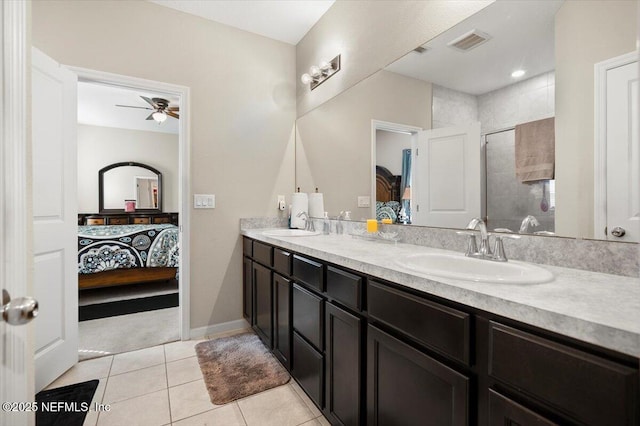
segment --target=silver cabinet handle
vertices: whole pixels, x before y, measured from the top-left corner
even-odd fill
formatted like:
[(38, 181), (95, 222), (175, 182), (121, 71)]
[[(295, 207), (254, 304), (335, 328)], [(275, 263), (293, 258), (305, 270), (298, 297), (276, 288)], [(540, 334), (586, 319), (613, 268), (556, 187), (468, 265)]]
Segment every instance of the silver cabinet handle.
[(4, 321), (12, 325), (22, 325), (29, 322), (38, 315), (38, 302), (34, 299), (30, 297), (23, 297), (12, 299), (7, 291), (3, 289), (2, 292), (2, 305), (0, 308), (0, 315)]
[(620, 227), (616, 227), (611, 230), (611, 234), (615, 237), (620, 237), (624, 236), (626, 232), (624, 228)]

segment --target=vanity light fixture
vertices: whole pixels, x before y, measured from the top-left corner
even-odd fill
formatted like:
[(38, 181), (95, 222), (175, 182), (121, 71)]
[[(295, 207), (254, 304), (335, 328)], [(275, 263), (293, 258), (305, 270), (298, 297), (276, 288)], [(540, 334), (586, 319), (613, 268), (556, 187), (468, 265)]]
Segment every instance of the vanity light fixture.
[(157, 111), (152, 114), (153, 121), (154, 119), (158, 124), (162, 124), (167, 118), (167, 114), (162, 111)]
[(314, 65), (310, 67), (309, 72), (302, 75), (301, 80), (304, 85), (309, 84), (312, 91), (313, 90), (340, 70), (340, 54), (330, 61), (321, 61), (319, 65)]
[(514, 78), (518, 78), (524, 76), (524, 74), (527, 72), (524, 70), (520, 69), (512, 72), (511, 77)]

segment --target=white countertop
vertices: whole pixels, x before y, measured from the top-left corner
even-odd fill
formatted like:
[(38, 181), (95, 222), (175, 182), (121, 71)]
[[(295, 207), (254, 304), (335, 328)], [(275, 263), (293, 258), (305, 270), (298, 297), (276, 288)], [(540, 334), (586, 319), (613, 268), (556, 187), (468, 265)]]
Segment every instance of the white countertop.
[(555, 279), (549, 283), (537, 284), (511, 284), (471, 282), (444, 278), (431, 278), (407, 271), (396, 265), (396, 261), (410, 254), (435, 252), (454, 253), (449, 251), (409, 244), (391, 244), (355, 238), (349, 235), (322, 235), (307, 237), (276, 237), (262, 235), (263, 229), (242, 230), (245, 236), (284, 248), (411, 288), (577, 339), (640, 358), (640, 279), (544, 265), (538, 265), (554, 273)]

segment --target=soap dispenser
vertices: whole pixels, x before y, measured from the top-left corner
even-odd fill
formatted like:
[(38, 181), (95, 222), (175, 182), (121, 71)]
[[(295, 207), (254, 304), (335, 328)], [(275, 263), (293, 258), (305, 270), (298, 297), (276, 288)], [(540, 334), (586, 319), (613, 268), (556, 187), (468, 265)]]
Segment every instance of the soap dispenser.
[(323, 234), (328, 235), (330, 234), (331, 230), (331, 225), (330, 220), (328, 216), (328, 212), (324, 212), (323, 225)]

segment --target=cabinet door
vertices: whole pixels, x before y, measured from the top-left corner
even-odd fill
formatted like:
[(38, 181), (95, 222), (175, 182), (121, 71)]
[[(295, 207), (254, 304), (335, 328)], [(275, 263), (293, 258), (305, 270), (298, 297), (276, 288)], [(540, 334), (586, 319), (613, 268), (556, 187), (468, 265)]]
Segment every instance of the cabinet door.
[(368, 329), (367, 350), (367, 424), (372, 425), (381, 425), (426, 426), (467, 425), (469, 421), (469, 378), (459, 373), (412, 347), (370, 325)]
[(253, 278), (252, 269), (252, 261), (247, 257), (243, 257), (243, 316), (248, 322), (252, 327), (255, 323), (253, 312), (253, 293), (252, 276)]
[(489, 391), (489, 425), (496, 425), (517, 426), (521, 425), (540, 426), (552, 426), (557, 424), (544, 418), (540, 415), (517, 403), (491, 389)]
[(326, 415), (330, 420), (332, 424), (357, 426), (361, 424), (363, 408), (363, 402), (361, 397), (362, 385), (362, 319), (345, 311), (330, 303), (326, 303), (325, 323), (326, 331), (326, 374), (325, 378), (326, 390)]
[(317, 350), (322, 351), (324, 342), (324, 312), (323, 308), (324, 304), (324, 299), (296, 284), (293, 284), (293, 327), (296, 331), (310, 342)]
[(306, 393), (317, 406), (322, 409), (324, 405), (323, 397), (324, 387), (324, 359), (323, 354), (319, 352), (298, 334), (295, 330), (293, 333), (292, 374)]
[(254, 262), (253, 263), (253, 280), (254, 310), (255, 320), (254, 329), (258, 335), (268, 348), (273, 348), (272, 335), (272, 282), (270, 270)]
[(274, 293), (273, 298), (274, 303), (273, 310), (274, 323), (273, 334), (274, 354), (286, 368), (290, 370), (291, 342), (291, 284), (290, 280), (274, 273), (273, 284), (273, 289)]

